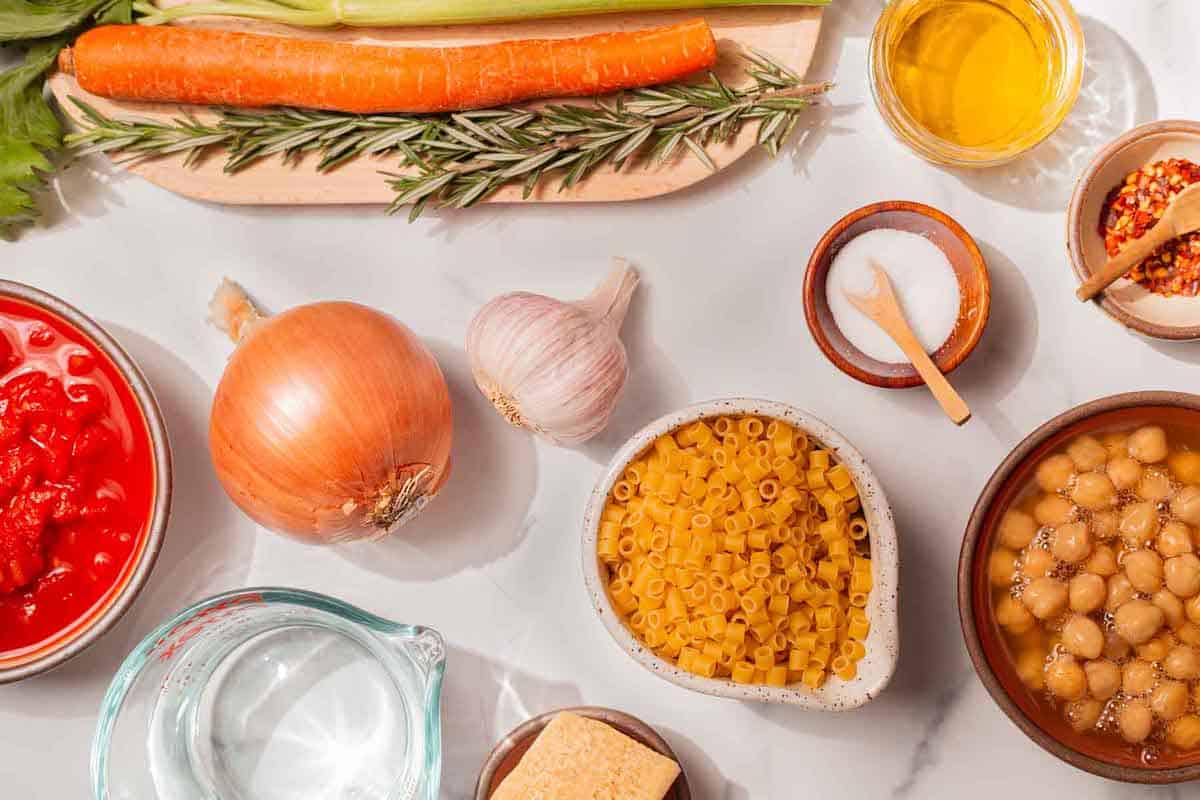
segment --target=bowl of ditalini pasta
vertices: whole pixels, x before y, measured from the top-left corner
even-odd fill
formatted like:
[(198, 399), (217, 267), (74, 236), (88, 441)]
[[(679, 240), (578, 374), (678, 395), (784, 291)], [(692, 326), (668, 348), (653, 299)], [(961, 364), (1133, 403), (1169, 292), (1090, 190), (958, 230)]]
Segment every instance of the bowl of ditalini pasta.
[(1081, 769), (1112, 779), (1142, 783), (1172, 783), (1200, 779), (1200, 396), (1167, 392), (1139, 392), (1106, 397), (1070, 410), (1039, 427), (1014, 449), (988, 482), (969, 521), (960, 556), (959, 611), (967, 647), (982, 682), (998, 705), (1023, 732), (1052, 754)]
[(860, 453), (832, 427), (798, 408), (766, 400), (732, 398), (700, 403), (657, 419), (638, 432), (615, 455), (590, 496), (583, 527), (582, 557), (585, 583), (596, 613), (617, 644), (646, 669), (679, 686), (710, 695), (835, 711), (858, 708), (880, 694), (894, 675), (899, 647), (897, 538), (892, 513), (882, 488)]

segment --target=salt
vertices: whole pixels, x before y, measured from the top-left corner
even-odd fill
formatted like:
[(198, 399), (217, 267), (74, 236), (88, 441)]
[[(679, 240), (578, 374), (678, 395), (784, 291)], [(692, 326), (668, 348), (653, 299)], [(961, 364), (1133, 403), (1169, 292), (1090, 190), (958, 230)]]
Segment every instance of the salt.
[(862, 233), (843, 246), (831, 264), (826, 281), (827, 301), (835, 323), (852, 345), (868, 356), (882, 362), (899, 363), (908, 361), (901, 350), (880, 327), (850, 303), (844, 293), (870, 294), (874, 281), (871, 260), (879, 263), (887, 273), (905, 318), (926, 351), (932, 354), (949, 338), (956, 324), (960, 305), (960, 291), (954, 270), (944, 252), (929, 239), (915, 233), (895, 229), (881, 228)]

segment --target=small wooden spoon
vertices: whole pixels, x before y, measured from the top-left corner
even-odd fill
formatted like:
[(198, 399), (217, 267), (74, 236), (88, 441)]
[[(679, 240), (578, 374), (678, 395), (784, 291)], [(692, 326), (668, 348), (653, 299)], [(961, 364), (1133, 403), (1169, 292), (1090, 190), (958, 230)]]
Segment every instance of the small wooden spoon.
[(858, 294), (843, 290), (845, 297), (861, 312), (877, 324), (900, 348), (919, 373), (933, 395), (952, 422), (960, 426), (970, 418), (970, 409), (930, 358), (904, 318), (887, 273), (876, 261), (870, 260), (875, 282), (870, 293)]
[(1166, 209), (1160, 220), (1139, 238), (1132, 241), (1121, 251), (1107, 261), (1103, 268), (1088, 278), (1076, 291), (1077, 298), (1082, 301), (1089, 301), (1160, 247), (1172, 239), (1200, 229), (1200, 184), (1193, 184), (1179, 193)]

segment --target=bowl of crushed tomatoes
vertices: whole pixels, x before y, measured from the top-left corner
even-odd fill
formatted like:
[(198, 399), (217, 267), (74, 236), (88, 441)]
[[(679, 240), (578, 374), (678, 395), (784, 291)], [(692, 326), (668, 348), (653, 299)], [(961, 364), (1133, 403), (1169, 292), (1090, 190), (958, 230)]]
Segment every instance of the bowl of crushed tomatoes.
[(171, 459), (165, 426), (150, 387), (134, 361), (104, 329), (69, 304), (27, 285), (0, 280), (0, 684), (42, 673), (77, 655), (109, 630), (127, 610), (147, 580), (164, 538), (171, 497)]

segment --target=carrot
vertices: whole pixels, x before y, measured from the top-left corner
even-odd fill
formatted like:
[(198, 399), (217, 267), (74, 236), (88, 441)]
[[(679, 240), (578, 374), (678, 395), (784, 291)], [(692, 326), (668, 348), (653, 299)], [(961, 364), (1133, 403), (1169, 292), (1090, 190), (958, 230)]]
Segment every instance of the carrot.
[(560, 40), (525, 40), (461, 47), (403, 48), (184, 27), (104, 26), (83, 33), (60, 57), (60, 68), (75, 75), (83, 90), (108, 98), (245, 107), (289, 106), (359, 113), (405, 112), (422, 113), (489, 107), (537, 98), (599, 95), (623, 89), (668, 82), (714, 64), (717, 49), (709, 25), (702, 18), (662, 27)]

